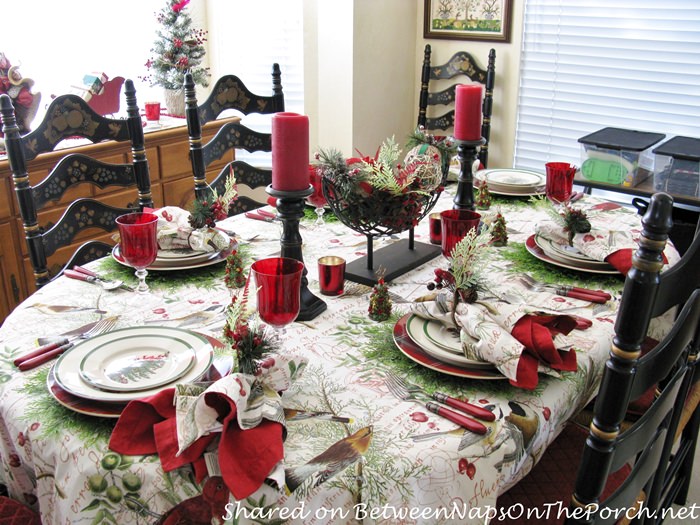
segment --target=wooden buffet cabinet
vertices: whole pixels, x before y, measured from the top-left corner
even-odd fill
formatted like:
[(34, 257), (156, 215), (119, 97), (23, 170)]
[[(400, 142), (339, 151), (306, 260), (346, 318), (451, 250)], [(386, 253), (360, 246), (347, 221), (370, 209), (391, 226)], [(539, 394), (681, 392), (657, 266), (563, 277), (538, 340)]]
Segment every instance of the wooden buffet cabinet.
[[(1, 156), (0, 161), (0, 277), (0, 325), (16, 305), (35, 291), (34, 278), (25, 240), (18, 205), (15, 198), (11, 171), (7, 159)], [(154, 207), (170, 205), (188, 209), (194, 197), (194, 183), (190, 161), (187, 127), (183, 124), (154, 131), (145, 130), (145, 146), (149, 165)], [(130, 155), (130, 143), (109, 141), (96, 144), (79, 145), (41, 155), (27, 165), (32, 186), (41, 181), (60, 158), (67, 153), (89, 151), (90, 155), (108, 162), (126, 162)], [(52, 223), (60, 217), (67, 204), (79, 197), (99, 195), (104, 202), (118, 206), (135, 201), (136, 193), (135, 188), (102, 190), (90, 184), (85, 184), (72, 191), (67, 192), (62, 199), (39, 211), (39, 223), (43, 226)], [(49, 265), (65, 262), (75, 249), (87, 239), (84, 235), (74, 239), (74, 245), (60, 250), (49, 259)], [(233, 119), (223, 119), (203, 126), (203, 139), (208, 140), (223, 124)], [(234, 155), (230, 154), (209, 166), (207, 177), (210, 181)], [(109, 242), (110, 234), (97, 229), (87, 234), (92, 238), (100, 238)]]

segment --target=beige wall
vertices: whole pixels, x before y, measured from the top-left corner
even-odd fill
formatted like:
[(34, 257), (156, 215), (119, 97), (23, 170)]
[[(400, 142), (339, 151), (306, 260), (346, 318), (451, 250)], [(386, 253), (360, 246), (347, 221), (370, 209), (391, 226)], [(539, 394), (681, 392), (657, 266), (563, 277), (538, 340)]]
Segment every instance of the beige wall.
[(415, 37), (416, 13), (414, 1), (402, 0), (305, 0), (305, 109), (310, 119), (310, 147), (336, 148), (348, 156), (357, 150), (371, 156), (384, 139), (393, 135), (401, 142), (412, 128), (416, 118), (413, 112), (415, 88)]
[(496, 76), (489, 163), (489, 167), (512, 167), (517, 97), (523, 2), (514, 1), (510, 43), (423, 39), (423, 0), (305, 0), (305, 103), (311, 126), (310, 146), (335, 147), (348, 156), (356, 149), (365, 154), (373, 154), (384, 139), (393, 135), (401, 143), (416, 124), (420, 69), (425, 43), (432, 45), (432, 63), (446, 62), (457, 50), (467, 50), (485, 63), (490, 49), (496, 49)]
[[(519, 61), (522, 38), (522, 25), (524, 2), (520, 0), (512, 0), (513, 8), (511, 28), (511, 38), (510, 43), (473, 41), (461, 41), (423, 38), (423, 0), (416, 0), (418, 8), (416, 31), (416, 64), (422, 63), (425, 44), (430, 44), (432, 49), (431, 63), (436, 64), (444, 63), (456, 52), (462, 50), (470, 52), (485, 68), (490, 48), (496, 49), (496, 75), (494, 91), (494, 102), (489, 149), (489, 168), (512, 168), (513, 158), (517, 100), (519, 81)], [(418, 104), (418, 80), (416, 81), (415, 108)], [(416, 79), (420, 73), (416, 70)]]

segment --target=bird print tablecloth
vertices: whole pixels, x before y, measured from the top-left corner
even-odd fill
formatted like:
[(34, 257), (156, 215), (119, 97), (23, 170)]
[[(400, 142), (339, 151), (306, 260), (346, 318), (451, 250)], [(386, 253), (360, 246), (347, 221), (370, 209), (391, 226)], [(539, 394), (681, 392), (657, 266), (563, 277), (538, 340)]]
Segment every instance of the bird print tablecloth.
[[(425, 295), (436, 268), (447, 268), (442, 255), (388, 284), (394, 298), (392, 319), (377, 324), (367, 316), (370, 288), (347, 281), (344, 295), (326, 298), (318, 293), (316, 259), (323, 255), (339, 255), (350, 261), (366, 253), (365, 239), (336, 221), (317, 228), (311, 218), (302, 221), (301, 231), (310, 290), (327, 302), (327, 310), (313, 320), (291, 324), (283, 336), (282, 353), (304, 359), (306, 366), (282, 397), (286, 422), (283, 474), (270, 479), (249, 497), (235, 501), (216, 470), (216, 446), (205, 451), (206, 474), (198, 473), (189, 465), (165, 473), (156, 454), (125, 456), (107, 448), (116, 419), (80, 414), (61, 406), (46, 390), (51, 363), (21, 374), (12, 365), (12, 360), (32, 346), (38, 337), (60, 334), (110, 315), (120, 315), (118, 327), (159, 325), (186, 328), (219, 339), (223, 325), (222, 312), (230, 300), (222, 264), (185, 271), (148, 273), (152, 292), (144, 297), (125, 291), (108, 291), (85, 282), (61, 278), (41, 289), (16, 308), (0, 328), (0, 477), (12, 496), (38, 510), (45, 525), (85, 523), (293, 523), (297, 524), (398, 523), (484, 523), (499, 495), (525, 475), (568, 420), (594, 396), (609, 349), (623, 278), (571, 273), (531, 257), (523, 245), (545, 214), (526, 201), (496, 203), (483, 217), (488, 218), (499, 207), (508, 224), (509, 246), (489, 249), (484, 294), (492, 304), (503, 301), (579, 316), (592, 322), (588, 329), (573, 332), (569, 339), (577, 354), (577, 371), (542, 375), (535, 390), (518, 389), (502, 379), (484, 380), (450, 376), (417, 364), (399, 351), (392, 336), (396, 321), (410, 310), (411, 304), (400, 301)], [(472, 433), (427, 410), (422, 403), (399, 400), (390, 393), (384, 377), (392, 370), (427, 389), (459, 396), (496, 414), (484, 435)], [(280, 224), (236, 216), (221, 223), (224, 230), (235, 231), (246, 261), (279, 253)], [(614, 298), (602, 306), (520, 286), (515, 277), (522, 272), (606, 289)], [(132, 271), (107, 258), (90, 265), (96, 271), (133, 282)], [(608, 211), (618, 227), (639, 228), (640, 217), (623, 207)], [(416, 242), (428, 242), (427, 219), (416, 228)], [(217, 348), (216, 365), (225, 371), (228, 361), (225, 348)], [(444, 194), (433, 211), (450, 208), (452, 195)], [(601, 202), (588, 196), (577, 204), (591, 207)], [(396, 241), (376, 238), (374, 250)], [(666, 326), (661, 319), (652, 327), (658, 336)]]

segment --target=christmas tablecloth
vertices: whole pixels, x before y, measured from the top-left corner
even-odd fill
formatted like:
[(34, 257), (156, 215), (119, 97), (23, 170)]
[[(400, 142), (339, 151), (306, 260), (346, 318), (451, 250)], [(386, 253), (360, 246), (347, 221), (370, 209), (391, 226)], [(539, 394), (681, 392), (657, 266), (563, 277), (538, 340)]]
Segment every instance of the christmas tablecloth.
[[(381, 324), (368, 319), (369, 287), (347, 282), (345, 294), (330, 298), (318, 295), (316, 260), (321, 255), (339, 255), (350, 261), (366, 252), (365, 238), (335, 221), (316, 228), (311, 218), (302, 221), (303, 252), (308, 271), (309, 288), (326, 302), (329, 308), (314, 320), (291, 324), (283, 338), (282, 352), (303, 357), (309, 362), (300, 377), (283, 396), (287, 433), (284, 443), (285, 488), (268, 483), (243, 501), (234, 501), (215, 471), (200, 484), (189, 465), (165, 474), (156, 455), (126, 456), (108, 450), (108, 440), (116, 420), (78, 414), (59, 405), (47, 392), (46, 380), (51, 364), (23, 373), (14, 368), (11, 360), (33, 346), (38, 337), (59, 334), (109, 315), (120, 315), (118, 327), (158, 325), (182, 327), (218, 338), (223, 325), (222, 310), (231, 298), (224, 284), (224, 264), (184, 271), (148, 273), (152, 292), (144, 297), (125, 291), (105, 291), (99, 286), (64, 278), (48, 284), (17, 307), (0, 328), (0, 477), (12, 496), (40, 511), (44, 524), (107, 523), (146, 524), (166, 515), (209, 522), (246, 523), (279, 520), (306, 525), (316, 523), (481, 523), (494, 512), (495, 498), (525, 475), (566, 423), (595, 393), (609, 349), (623, 278), (570, 272), (531, 257), (523, 244), (546, 214), (526, 200), (497, 203), (483, 215), (488, 220), (499, 208), (507, 221), (509, 246), (489, 249), (484, 295), (491, 305), (500, 301), (586, 318), (593, 323), (588, 329), (572, 331), (568, 338), (576, 352), (577, 371), (540, 376), (537, 388), (523, 391), (504, 380), (483, 380), (454, 377), (422, 367), (401, 354), (391, 338), (396, 320), (409, 311), (410, 304), (394, 300), (392, 319)], [(497, 417), (484, 436), (465, 431), (414, 402), (397, 400), (386, 388), (385, 371), (393, 370), (428, 389), (446, 392), (491, 410)], [(242, 215), (227, 219), (220, 226), (236, 233), (247, 261), (279, 253), (280, 224), (253, 220)], [(614, 298), (603, 305), (530, 290), (516, 280), (521, 272), (552, 281), (606, 289)], [(389, 283), (390, 291), (408, 300), (425, 295), (435, 268), (448, 266), (442, 255)], [(640, 217), (629, 209), (606, 210), (617, 229), (640, 229)], [(133, 282), (133, 272), (108, 258), (91, 264), (92, 269)], [(416, 229), (416, 242), (428, 242), (427, 217)], [(433, 211), (452, 208), (452, 195), (444, 194)], [(602, 202), (588, 195), (576, 205), (591, 209)], [(657, 337), (669, 324), (662, 318), (652, 326)], [(226, 352), (220, 349), (216, 364), (226, 367)], [(376, 250), (396, 239), (375, 239)], [(671, 250), (666, 254), (672, 265), (679, 257)]]

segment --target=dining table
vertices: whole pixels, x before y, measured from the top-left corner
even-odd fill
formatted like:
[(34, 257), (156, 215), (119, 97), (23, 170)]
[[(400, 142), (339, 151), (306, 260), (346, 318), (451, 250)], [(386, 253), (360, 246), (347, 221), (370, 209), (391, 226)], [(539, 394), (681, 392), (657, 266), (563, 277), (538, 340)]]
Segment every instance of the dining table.
[[(203, 337), (213, 348), (212, 366), (205, 375), (188, 376), (204, 390), (227, 378), (233, 361), (223, 336), (227, 305), (243, 292), (226, 287), (224, 256), (214, 262), (149, 269), (147, 281), (151, 289), (146, 295), (61, 276), (40, 289), (14, 309), (0, 328), (0, 480), (11, 496), (38, 511), (44, 525), (86, 523), (277, 523), (320, 524), (375, 523), (392, 524), (485, 523), (498, 517), (497, 498), (524, 477), (566, 425), (595, 396), (610, 348), (625, 275), (615, 271), (582, 270), (546, 255), (532, 241), (539, 226), (552, 218), (542, 195), (495, 196), (488, 210), (478, 210), (486, 227), (500, 214), (506, 221), (507, 245), (484, 246), (477, 303), (480, 314), (493, 316), (512, 308), (530, 314), (546, 313), (576, 321), (566, 338), (567, 351), (575, 353), (573, 370), (539, 365), (532, 384), (524, 386), (490, 365), (469, 368), (440, 359), (441, 337), (456, 336), (445, 323), (432, 334), (420, 312), (429, 312), (441, 290), (434, 287), (436, 271), (450, 266), (442, 254), (387, 283), (392, 315), (385, 321), (373, 321), (368, 314), (373, 287), (346, 280), (343, 293), (334, 297), (319, 293), (317, 259), (330, 255), (352, 261), (367, 254), (367, 239), (327, 214), (318, 226), (313, 206), (308, 208), (299, 228), (309, 290), (328, 306), (317, 318), (288, 324), (273, 355), (286, 369), (288, 382), (279, 396), (283, 410), (282, 459), (263, 481), (236, 498), (220, 480), (216, 438), (203, 451), (205, 474), (190, 463), (167, 468), (158, 453), (124, 453), (114, 450), (113, 435), (121, 423), (121, 440), (137, 439), (139, 417), (120, 423), (120, 414), (141, 399), (131, 391), (127, 406), (117, 394), (95, 398), (67, 393), (57, 381), (56, 359), (22, 372), (12, 362), (42, 341), (64, 334), (76, 336), (102, 318), (117, 317), (111, 333), (125, 337), (138, 328), (155, 338), (164, 327)], [(236, 241), (245, 271), (255, 259), (279, 256), (282, 228), (269, 205), (265, 215), (241, 214), (220, 221), (216, 226)], [(392, 392), (387, 377), (397, 375), (430, 394), (439, 392), (468, 402), (491, 417), (475, 417), (477, 431), (432, 412), (428, 398), (401, 399)], [(622, 231), (640, 234), (642, 221), (636, 210), (586, 194), (573, 204), (607, 225), (606, 242)], [(547, 283), (605, 290), (611, 299), (595, 303), (522, 281), (522, 275)], [(101, 276), (135, 285), (134, 271), (110, 256), (87, 265)], [(493, 322), (470, 334), (477, 348), (480, 339), (495, 353), (503, 338)], [(228, 450), (234, 460), (252, 471), (269, 457), (239, 457), (256, 448)], [(659, 338), (670, 329), (672, 312), (653, 320), (648, 335)], [(456, 187), (447, 185), (431, 212), (452, 209)], [(90, 342), (79, 342), (58, 360), (62, 367), (83, 367), (80, 358), (68, 356)], [(428, 216), (414, 227), (415, 242), (430, 243)], [(374, 251), (406, 238), (409, 232), (374, 239)], [(666, 249), (667, 266), (677, 263), (679, 255), (670, 244)], [(255, 309), (255, 288), (251, 282), (247, 297), (251, 310)], [(172, 388), (174, 382), (153, 386), (149, 393)]]

